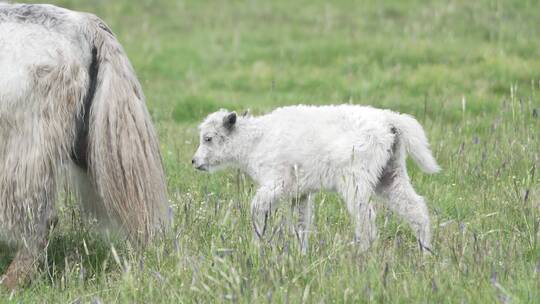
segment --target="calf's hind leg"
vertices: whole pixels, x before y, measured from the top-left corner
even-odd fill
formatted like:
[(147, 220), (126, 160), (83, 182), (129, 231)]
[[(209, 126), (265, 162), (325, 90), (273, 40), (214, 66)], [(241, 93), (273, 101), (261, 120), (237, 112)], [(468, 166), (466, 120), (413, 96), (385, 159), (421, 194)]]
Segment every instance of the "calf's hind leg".
[(431, 251), (431, 229), (428, 209), (423, 197), (417, 194), (411, 184), (404, 165), (400, 166), (394, 166), (391, 163), (384, 171), (376, 190), (377, 195), (381, 197), (382, 199), (390, 209), (406, 220), (414, 232), (422, 249), (426, 249), (427, 251)]

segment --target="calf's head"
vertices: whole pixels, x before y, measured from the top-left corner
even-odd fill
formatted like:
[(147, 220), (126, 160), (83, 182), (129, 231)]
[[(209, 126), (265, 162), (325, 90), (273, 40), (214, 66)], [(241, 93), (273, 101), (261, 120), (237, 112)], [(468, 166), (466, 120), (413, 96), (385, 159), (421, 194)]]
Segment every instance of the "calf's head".
[(199, 147), (192, 159), (192, 164), (196, 169), (204, 171), (213, 171), (225, 165), (230, 162), (234, 153), (234, 143), (232, 143), (232, 137), (235, 130), (237, 120), (237, 116), (236, 112), (230, 112), (223, 109), (211, 114), (199, 125), (200, 139)]

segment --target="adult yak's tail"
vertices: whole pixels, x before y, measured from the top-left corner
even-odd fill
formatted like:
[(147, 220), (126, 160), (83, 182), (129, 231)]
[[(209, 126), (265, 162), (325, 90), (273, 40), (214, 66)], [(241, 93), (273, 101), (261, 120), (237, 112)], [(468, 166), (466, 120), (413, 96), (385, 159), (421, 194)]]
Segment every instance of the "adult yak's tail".
[(83, 203), (85, 208), (99, 216), (104, 213), (127, 231), (132, 239), (139, 243), (145, 243), (157, 233), (168, 226), (170, 220), (166, 186), (157, 136), (145, 103), (143, 92), (132, 67), (122, 47), (107, 26), (98, 18), (92, 15), (86, 15), (88, 19), (87, 26), (83, 30), (92, 50), (93, 59), (89, 71), (91, 80), (84, 107), (75, 147), (75, 162), (83, 158), (84, 167), (87, 166), (85, 178), (89, 179), (94, 189), (89, 189), (94, 195), (83, 194)]

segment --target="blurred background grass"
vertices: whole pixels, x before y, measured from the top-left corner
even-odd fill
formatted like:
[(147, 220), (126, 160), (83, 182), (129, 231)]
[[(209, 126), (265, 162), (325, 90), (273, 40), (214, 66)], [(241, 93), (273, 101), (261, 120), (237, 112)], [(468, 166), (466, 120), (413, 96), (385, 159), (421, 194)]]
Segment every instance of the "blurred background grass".
[[(146, 90), (150, 105), (158, 119), (170, 120), (171, 108), (205, 106), (199, 99), (207, 99), (219, 104), (269, 109), (277, 105), (303, 103), (332, 103), (347, 102), (379, 105), (411, 112), (420, 112), (418, 104), (425, 101), (432, 106), (429, 114), (444, 117), (438, 111), (459, 109), (464, 95), (473, 111), (495, 111), (497, 102), (509, 92), (510, 84), (530, 88), (531, 81), (540, 79), (538, 1), (331, 1), (174, 1), (164, 0), (142, 1), (53, 1), (68, 8), (93, 12), (102, 17), (114, 30), (125, 47)], [(177, 121), (185, 121), (188, 117), (175, 111), (173, 117)], [(200, 119), (200, 114), (195, 111), (193, 119)]]
[[(527, 0), (431, 1), (269, 1), (67, 0), (51, 2), (68, 8), (96, 13), (109, 24), (124, 46), (143, 85), (149, 107), (159, 132), (172, 203), (176, 212), (175, 230), (164, 242), (148, 249), (141, 258), (120, 242), (110, 244), (95, 237), (90, 229), (81, 227), (75, 206), (61, 203), (61, 225), (54, 234), (42, 275), (27, 289), (12, 297), (12, 301), (33, 302), (317, 302), (446, 302), (450, 303), (535, 302), (539, 300), (540, 247), (538, 243), (540, 215), (539, 162), (540, 98), (540, 2)], [(299, 103), (310, 104), (349, 103), (379, 106), (415, 115), (425, 126), (436, 156), (444, 170), (442, 174), (427, 177), (410, 165), (411, 177), (418, 191), (427, 197), (433, 219), (436, 257), (421, 257), (409, 228), (380, 206), (379, 212), (380, 241), (368, 254), (358, 254), (350, 244), (352, 231), (346, 211), (333, 194), (323, 193), (318, 196), (317, 227), (308, 256), (300, 256), (294, 236), (286, 229), (291, 216), (285, 207), (273, 218), (276, 235), (273, 243), (260, 249), (252, 244), (249, 205), (253, 187), (249, 179), (233, 170), (210, 176), (193, 171), (189, 161), (198, 144), (196, 125), (207, 113), (223, 107), (263, 113), (279, 106)]]

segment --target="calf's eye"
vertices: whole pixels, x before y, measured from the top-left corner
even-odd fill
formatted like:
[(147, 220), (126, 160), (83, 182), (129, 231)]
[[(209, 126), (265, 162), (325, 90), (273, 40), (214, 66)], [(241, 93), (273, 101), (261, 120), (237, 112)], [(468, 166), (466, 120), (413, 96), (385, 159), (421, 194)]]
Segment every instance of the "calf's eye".
[(204, 140), (206, 142), (211, 142), (212, 141), (212, 137), (205, 137)]

